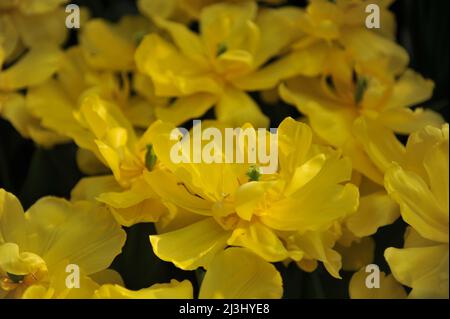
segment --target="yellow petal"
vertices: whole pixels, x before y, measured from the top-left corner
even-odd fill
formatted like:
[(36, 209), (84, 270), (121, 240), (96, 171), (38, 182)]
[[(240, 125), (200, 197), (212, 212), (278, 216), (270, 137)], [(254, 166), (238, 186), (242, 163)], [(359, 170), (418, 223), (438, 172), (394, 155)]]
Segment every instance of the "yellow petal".
[(398, 204), (390, 198), (388, 194), (384, 191), (380, 191), (375, 193), (361, 197), (359, 207), (356, 213), (348, 218), (346, 225), (351, 232), (358, 237), (366, 237), (375, 234), (379, 228), (393, 223), (400, 216), (400, 212)]
[(150, 236), (150, 241), (156, 255), (162, 260), (174, 263), (178, 267), (184, 270), (193, 270), (199, 267), (208, 267), (211, 260), (218, 252), (226, 247), (226, 242), (230, 234), (223, 229), (213, 218), (208, 218), (184, 228), (171, 232), (159, 235)]
[(391, 98), (388, 103), (387, 108), (408, 107), (415, 106), (430, 99), (433, 93), (434, 87), (433, 81), (425, 79), (419, 74), (409, 69), (404, 72), (398, 81), (394, 84), (393, 92)]
[(62, 8), (54, 11), (41, 14), (28, 16), (17, 14), (13, 16), (16, 28), (20, 34), (22, 40), (27, 47), (33, 47), (41, 45), (45, 43), (61, 45), (66, 40), (68, 33), (68, 29), (64, 27), (61, 27), (65, 25), (66, 14)]
[(316, 177), (320, 172), (326, 163), (327, 159), (325, 154), (318, 154), (298, 167), (294, 169), (291, 172), (283, 173), (287, 176), (284, 178), (291, 178), (290, 182), (287, 186), (285, 190), (285, 195), (290, 195), (294, 193)]
[(389, 64), (388, 66), (390, 71), (394, 74), (398, 74), (402, 72), (409, 63), (409, 57), (407, 51), (402, 47), (396, 43), (364, 28), (355, 28), (344, 33), (343, 34), (341, 40), (345, 47), (350, 52), (360, 60), (367, 61), (382, 59), (386, 59)]
[(106, 22), (100, 19), (94, 19), (84, 25), (80, 37), (80, 41), (84, 56), (87, 62), (92, 66), (99, 69), (116, 71), (123, 70), (131, 70), (134, 66), (134, 58), (135, 48), (133, 42), (125, 38), (110, 25)]
[[(330, 226), (334, 221), (339, 220), (354, 212), (358, 205), (358, 190), (352, 183), (345, 186), (330, 186), (321, 190), (323, 192), (314, 195), (307, 191), (297, 197), (281, 201), (273, 205), (269, 213), (261, 217), (262, 222), (273, 228), (281, 230), (300, 230), (304, 231), (309, 230), (323, 230)], [(322, 201), (321, 198), (327, 198), (326, 202)], [(296, 215), (292, 212), (298, 212)], [(301, 210), (297, 209), (301, 206)]]
[(217, 256), (212, 262), (203, 280), (200, 290), (199, 299), (277, 299), (282, 297), (283, 292), (282, 279), (275, 267), (249, 251), (241, 248), (230, 248), (217, 255)]
[(42, 285), (34, 285), (30, 287), (23, 293), (22, 298), (25, 299), (50, 299), (54, 296), (54, 291), (49, 289), (46, 287)]
[(149, 102), (142, 98), (137, 96), (133, 96), (128, 100), (128, 104), (123, 108), (124, 115), (135, 128), (140, 129), (145, 129), (154, 122), (155, 118), (154, 109), (152, 105)]
[(297, 78), (290, 81), (285, 85), (280, 85), (280, 94), (283, 100), (290, 104), (294, 105), (304, 114), (308, 117), (310, 124), (317, 135), (334, 146), (340, 147), (344, 145), (348, 140), (352, 138), (352, 127), (357, 115), (353, 109), (344, 107), (323, 96), (321, 85), (319, 80), (314, 80), (303, 78)]
[(0, 43), (0, 66), (4, 66), (3, 65), (5, 58), (5, 52)]
[(123, 280), (120, 274), (116, 271), (112, 269), (107, 269), (91, 275), (90, 274), (90, 278), (100, 285), (107, 284), (115, 284), (123, 286), (124, 284)]
[(255, 58), (255, 65), (259, 66), (262, 65), (270, 59), (278, 54), (298, 35), (298, 31), (295, 27), (296, 23), (295, 23), (301, 13), (301, 9), (290, 7), (274, 9), (263, 9), (259, 11), (256, 19), (256, 23), (259, 29), (260, 37), (259, 46)]
[(56, 132), (62, 136), (69, 136), (77, 141), (81, 145), (86, 148), (95, 148), (88, 134), (74, 118), (73, 113), (77, 105), (67, 94), (63, 86), (54, 79), (50, 79), (44, 83), (28, 90), (26, 98), (26, 106), (30, 113), (40, 121), (43, 127)]
[(242, 40), (246, 38), (246, 28), (249, 22), (253, 21), (257, 13), (257, 4), (253, 1), (247, 1), (239, 3), (218, 3), (207, 7), (202, 10), (200, 18), (200, 30), (203, 42), (210, 57), (216, 57), (218, 45), (225, 42), (230, 49), (244, 48), (247, 43), (242, 43)]
[(88, 150), (82, 148), (78, 148), (76, 155), (76, 159), (77, 165), (80, 170), (83, 174), (90, 175), (100, 175), (108, 173), (108, 169), (98, 158), (94, 153)]
[(322, 261), (329, 274), (336, 278), (341, 278), (339, 272), (342, 266), (341, 256), (333, 248), (336, 241), (336, 236), (328, 231), (325, 232), (306, 232), (302, 234), (298, 234), (294, 235), (295, 248), (305, 253), (305, 259)]
[(67, 278), (70, 273), (66, 272), (67, 262), (63, 263), (53, 272), (47, 285), (34, 285), (28, 288), (23, 294), (22, 298), (27, 299), (90, 299), (95, 291), (99, 286), (94, 280), (86, 275), (83, 269), (80, 269), (79, 284), (79, 288), (69, 288), (66, 283)]
[(12, 243), (6, 243), (0, 245), (0, 268), (3, 273), (7, 273), (17, 275), (27, 275), (36, 271), (41, 266), (45, 267), (45, 261), (41, 258), (33, 253), (25, 252), (20, 252), (18, 244)]
[(167, 211), (167, 209), (159, 199), (149, 198), (135, 205), (129, 207), (123, 208), (112, 208), (111, 211), (113, 215), (116, 219), (118, 223), (124, 226), (129, 227), (136, 224), (140, 223), (144, 223), (157, 222)]
[(106, 209), (91, 203), (85, 202), (70, 203), (64, 200), (53, 198), (43, 198), (34, 204), (26, 213), (29, 223), (35, 227), (39, 240), (29, 243), (29, 251), (34, 252), (45, 260), (49, 269), (56, 266), (65, 260), (78, 265), (88, 274), (94, 273), (107, 268), (120, 252), (125, 240), (125, 234)]
[(283, 122), (279, 125), (278, 130), (279, 163), (281, 174), (292, 174), (295, 170), (298, 167), (305, 162), (311, 147), (312, 139), (312, 130), (306, 125), (296, 121), (289, 117), (283, 120)]
[(251, 72), (254, 62), (253, 57), (251, 53), (245, 50), (239, 49), (234, 49), (228, 48), (225, 52), (220, 54), (215, 61), (215, 66), (216, 72), (220, 73), (227, 80), (233, 83), (235, 78), (238, 78), (244, 74)]
[(167, 212), (166, 208), (148, 185), (143, 178), (141, 178), (134, 181), (130, 189), (118, 191), (119, 192), (105, 192), (100, 194), (96, 198), (98, 201), (106, 204), (112, 208), (112, 213), (119, 223), (125, 226), (130, 226), (140, 222), (153, 222), (158, 221), (161, 216)]
[(428, 174), (430, 188), (433, 194), (434, 194), (439, 205), (446, 213), (446, 220), (448, 225), (449, 218), (448, 214), (449, 210), (449, 144), (447, 139), (447, 143), (441, 143), (430, 150), (430, 152), (425, 156), (424, 163), (424, 167)]
[(319, 265), (318, 261), (316, 260), (308, 259), (304, 258), (297, 262), (298, 267), (303, 271), (311, 273), (315, 271)]
[(45, 1), (37, 0), (22, 0), (20, 1), (19, 2), (19, 10), (24, 13), (29, 15), (34, 14), (38, 14), (50, 11), (55, 9), (61, 5), (67, 2), (67, 0), (49, 0)]
[(405, 148), (396, 137), (392, 131), (376, 122), (370, 119), (361, 116), (359, 119), (355, 121), (354, 130), (355, 135), (374, 164), (378, 167), (380, 171), (384, 172), (395, 162), (400, 163), (403, 161), (405, 153)]
[(353, 242), (350, 247), (346, 247), (341, 245), (337, 245), (336, 249), (342, 257), (342, 269), (345, 271), (356, 271), (367, 265), (372, 263), (374, 259), (375, 247), (375, 241), (370, 237), (365, 237), (358, 241)]
[(204, 216), (190, 212), (186, 210), (176, 206), (174, 204), (164, 201), (164, 203), (167, 207), (169, 212), (161, 217), (159, 221), (155, 225), (157, 233), (165, 233), (177, 230), (183, 228), (200, 221), (204, 219)]
[(300, 17), (299, 22), (300, 30), (306, 33), (325, 40), (330, 41), (334, 40), (340, 36), (340, 27), (343, 23), (344, 13), (340, 6), (326, 1), (311, 1), (307, 8), (305, 13)]
[(126, 144), (132, 146), (136, 143), (137, 139), (134, 128), (129, 121), (124, 115), (119, 106), (101, 97), (96, 92), (85, 96), (81, 103), (81, 114), (77, 114), (79, 121), (85, 125), (94, 135), (97, 139), (97, 141), (113, 148), (117, 148)]
[(423, 238), (415, 229), (410, 226), (408, 226), (405, 232), (404, 239), (404, 248), (415, 248), (424, 247), (435, 246), (437, 242)]
[(105, 192), (101, 193), (96, 199), (114, 208), (127, 208), (135, 205), (141, 202), (146, 199), (152, 198), (153, 194), (152, 190), (148, 187), (149, 185), (142, 178), (134, 181), (130, 189), (124, 190), (123, 189), (117, 192), (108, 192), (105, 188)]
[[(198, 197), (186, 190), (185, 186), (181, 185), (178, 180), (172, 173), (161, 170), (156, 170), (151, 172), (145, 172), (144, 177), (149, 185), (151, 185), (155, 192), (162, 198), (175, 204), (175, 205), (194, 213), (202, 215), (211, 216), (212, 203), (208, 201)], [(164, 183), (160, 182), (164, 180)]]
[(349, 156), (352, 160), (352, 165), (354, 170), (362, 174), (378, 185), (383, 185), (384, 174), (380, 170), (373, 162), (364, 149), (363, 145), (357, 140), (352, 139), (347, 141), (343, 147), (343, 151), (345, 155)]
[(16, 51), (18, 47), (19, 43), (19, 35), (17, 30), (14, 24), (14, 22), (11, 16), (7, 14), (0, 16), (0, 28), (2, 31), (0, 34), (0, 51), (3, 51), (3, 58), (0, 58), (0, 66), (3, 66), (4, 62), (9, 60)]
[(279, 262), (288, 258), (288, 253), (282, 242), (274, 232), (264, 225), (257, 221), (252, 221), (246, 226), (236, 228), (227, 243), (231, 246), (238, 246), (247, 248), (267, 261), (272, 262)]
[(198, 93), (186, 97), (182, 97), (178, 98), (175, 102), (170, 105), (166, 107), (159, 107), (155, 109), (156, 117), (161, 120), (168, 123), (172, 123), (174, 125), (179, 125), (185, 122), (190, 119), (194, 119), (199, 118), (205, 114), (215, 103), (217, 99), (214, 95), (202, 93)]
[(385, 257), (392, 271), (394, 276), (398, 281), (407, 286), (413, 288), (408, 298), (440, 298), (449, 299), (449, 246), (447, 244), (418, 248), (410, 248), (402, 249), (388, 248), (385, 252)]
[[(428, 126), (410, 135), (406, 148), (406, 156), (404, 165), (410, 170), (421, 176), (424, 181), (428, 181), (429, 179), (428, 173), (424, 165), (425, 159), (432, 151), (432, 149), (436, 147), (440, 144), (449, 144), (449, 127), (447, 123), (441, 127)], [(435, 171), (439, 173), (439, 169)], [(441, 167), (442, 163), (438, 165)], [(448, 157), (447, 162), (448, 164)]]
[(241, 185), (236, 191), (235, 196), (235, 209), (238, 216), (244, 220), (251, 221), (252, 217), (256, 212), (261, 202), (264, 201), (264, 196), (273, 189), (276, 189), (278, 183), (269, 181), (270, 182), (261, 181), (259, 182), (253, 181)]
[(444, 208), (439, 206), (434, 196), (431, 192), (427, 184), (416, 174), (412, 172), (403, 170), (397, 164), (387, 171), (385, 178), (385, 185), (386, 189), (390, 195), (400, 206), (403, 219), (412, 226), (425, 238), (441, 242), (448, 243), (449, 226), (448, 221), (448, 209), (445, 213)]
[(156, 17), (154, 17), (155, 23), (161, 28), (169, 32), (174, 42), (181, 51), (187, 56), (195, 60), (202, 57), (204, 51), (202, 43), (198, 35), (193, 32), (183, 24), (173, 22)]
[[(207, 207), (211, 208), (212, 205), (217, 202), (222, 202), (224, 194), (233, 194), (239, 185), (238, 177), (242, 172), (237, 171), (237, 167), (242, 168), (242, 165), (224, 165), (220, 163), (192, 163), (192, 160), (188, 160), (187, 163), (173, 163), (171, 154), (172, 148), (179, 141), (174, 141), (170, 139), (171, 133), (174, 129), (173, 125), (168, 125), (167, 123), (157, 122), (149, 128), (146, 134), (152, 142), (156, 154), (158, 158), (164, 166), (170, 169), (173, 174), (161, 179), (157, 178), (153, 180), (147, 179), (148, 183), (154, 186), (155, 191), (159, 189), (167, 194), (177, 195), (168, 197), (161, 195), (168, 200), (175, 199), (180, 201), (176, 205), (188, 205), (181, 207), (203, 215), (211, 215), (211, 211), (204, 211)], [(186, 143), (190, 145), (193, 143), (191, 134), (191, 139), (183, 139), (181, 143), (183, 147)], [(155, 184), (160, 180), (164, 180), (167, 185)], [(154, 169), (151, 174), (164, 174), (162, 173), (156, 173)], [(223, 127), (224, 123), (219, 123), (219, 127)], [(187, 154), (184, 159), (189, 157)]]
[(310, 181), (286, 198), (272, 203), (266, 213), (260, 215), (263, 223), (273, 228), (281, 230), (324, 230), (329, 228), (333, 222), (342, 218), (354, 212), (358, 206), (359, 193), (357, 187), (351, 184), (341, 185), (340, 184), (350, 179), (351, 171), (351, 165), (348, 159), (330, 158), (325, 163), (321, 170)]
[(365, 266), (357, 272), (352, 276), (349, 287), (349, 293), (351, 299), (406, 299), (407, 295), (404, 289), (395, 279), (392, 275), (388, 275), (387, 277), (385, 273), (380, 273), (380, 287), (371, 289), (367, 288), (366, 283), (366, 279), (370, 274), (365, 271)]
[[(320, 160), (321, 166), (320, 170), (317, 170), (317, 173), (310, 177), (306, 183), (296, 190), (296, 192), (292, 194), (294, 196), (299, 195), (303, 192), (314, 192), (319, 190), (321, 186), (340, 184), (351, 180), (352, 172), (351, 161), (346, 157), (341, 157), (340, 152), (333, 152), (326, 148), (324, 149), (319, 149), (319, 154), (311, 158), (312, 161), (317, 157), (321, 157), (325, 156), (325, 161)], [(302, 164), (304, 165), (308, 165), (309, 161)]]
[(132, 85), (135, 92), (136, 91), (140, 97), (144, 97), (151, 105), (153, 107), (167, 106), (169, 103), (169, 98), (157, 96), (155, 92), (155, 87), (150, 77), (142, 73), (134, 73), (133, 81)]
[(50, 147), (57, 144), (68, 142), (68, 138), (45, 128), (41, 124), (38, 118), (35, 117), (29, 110), (25, 99), (21, 94), (13, 93), (0, 98), (5, 100), (1, 106), (1, 116), (9, 121), (20, 134), (24, 137), (33, 139), (35, 142), (44, 147)]
[(262, 113), (258, 106), (249, 95), (244, 92), (232, 87), (227, 87), (216, 106), (216, 115), (218, 120), (234, 127), (240, 127), (246, 123), (250, 123), (257, 128), (266, 128), (269, 124), (269, 120), (267, 116)]
[(221, 87), (214, 78), (208, 75), (204, 65), (200, 65), (179, 52), (176, 47), (155, 34), (152, 34), (145, 37), (136, 51), (135, 59), (139, 71), (150, 76), (155, 87), (156, 94), (160, 96), (179, 96), (188, 95), (201, 92), (218, 93), (221, 91)]
[(178, 1), (174, 0), (138, 0), (137, 4), (140, 12), (148, 17), (153, 17), (157, 16), (165, 19), (170, 18), (175, 11)]
[(263, 68), (257, 71), (233, 80), (233, 84), (242, 90), (251, 91), (264, 90), (274, 88), (280, 81), (291, 78), (295, 76), (301, 75), (313, 77), (318, 75), (323, 71), (327, 50), (322, 44), (317, 44), (301, 50), (295, 51), (269, 64)]
[(95, 292), (94, 297), (96, 299), (193, 299), (193, 289), (192, 284), (188, 281), (179, 282), (173, 279), (170, 284), (156, 284), (148, 288), (146, 288), (136, 291), (129, 290), (119, 285), (103, 285)]
[(57, 47), (51, 46), (41, 46), (34, 48), (15, 64), (8, 68), (7, 70), (0, 72), (0, 90), (11, 91), (21, 89), (39, 84), (52, 76), (57, 70), (60, 64), (62, 56)]
[(413, 110), (406, 108), (394, 108), (381, 113), (378, 119), (382, 124), (397, 133), (404, 134), (409, 134), (419, 130), (429, 125), (434, 126), (439, 126), (443, 124), (444, 120), (440, 114), (428, 109), (416, 108), (418, 109)]
[(122, 188), (111, 174), (110, 176), (90, 177), (81, 179), (78, 183), (73, 189), (71, 193), (71, 199), (74, 201), (88, 200), (91, 201), (95, 200), (99, 195), (103, 193), (114, 192), (118, 192), (122, 190)]
[(0, 189), (0, 243), (9, 242), (14, 243), (21, 244), (26, 242), (26, 226), (24, 212), (22, 206), (17, 198), (12, 194), (7, 192), (3, 189)]

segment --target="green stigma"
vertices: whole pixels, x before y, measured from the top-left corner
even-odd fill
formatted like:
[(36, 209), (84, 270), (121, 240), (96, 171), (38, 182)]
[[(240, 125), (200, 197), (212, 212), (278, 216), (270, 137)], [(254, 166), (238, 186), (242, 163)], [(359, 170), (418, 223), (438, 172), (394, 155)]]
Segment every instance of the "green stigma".
[(355, 94), (354, 100), (355, 98), (355, 103), (358, 104), (362, 101), (365, 93), (368, 87), (368, 81), (366, 78), (362, 77), (357, 79)]
[(136, 45), (139, 45), (142, 41), (145, 36), (146, 36), (147, 32), (145, 31), (139, 31), (134, 34), (134, 41)]
[(156, 163), (157, 159), (157, 157), (153, 149), (153, 145), (152, 144), (148, 144), (150, 145), (147, 145), (147, 150), (145, 158), (145, 164), (148, 170), (151, 171)]
[(250, 182), (251, 181), (259, 181), (261, 174), (257, 166), (251, 166), (248, 170), (246, 175), (248, 176)]
[(25, 275), (17, 275), (9, 273), (7, 273), (8, 278), (14, 283), (18, 284), (22, 282), (23, 282), (23, 281), (25, 277)]
[(217, 49), (216, 55), (217, 57), (225, 53), (228, 49), (226, 44), (222, 42), (218, 44)]

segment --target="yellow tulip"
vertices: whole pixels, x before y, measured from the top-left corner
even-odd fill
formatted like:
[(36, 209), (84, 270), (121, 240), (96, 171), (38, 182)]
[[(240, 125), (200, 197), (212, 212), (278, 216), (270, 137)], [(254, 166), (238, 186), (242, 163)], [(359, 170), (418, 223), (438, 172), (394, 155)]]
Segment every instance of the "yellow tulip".
[(393, 165), (387, 172), (385, 178), (385, 186), (390, 196), (400, 205), (402, 218), (411, 226), (406, 233), (404, 248), (388, 248), (385, 252), (385, 256), (395, 278), (401, 283), (412, 288), (409, 298), (449, 298), (449, 173), (449, 127), (447, 123), (440, 129), (436, 127), (428, 126), (410, 136), (406, 148), (406, 156), (404, 161)]
[(277, 61), (284, 66), (273, 72), (264, 64), (281, 53), (297, 35), (293, 31), (294, 21), (299, 13), (298, 9), (288, 7), (279, 9), (259, 9), (253, 0), (235, 3), (221, 3), (208, 6), (202, 10), (200, 20), (200, 34), (195, 33), (182, 24), (155, 17), (153, 19), (157, 26), (169, 33), (172, 41), (168, 41), (156, 34), (146, 36), (136, 52), (136, 63), (139, 71), (152, 79), (156, 95), (176, 99), (170, 106), (155, 109), (158, 119), (178, 125), (192, 118), (200, 117), (214, 105), (218, 120), (233, 126), (241, 126), (248, 121), (258, 127), (268, 127), (268, 119), (259, 109), (257, 103), (245, 92), (274, 88), (281, 79), (287, 77), (286, 73), (297, 75), (297, 69), (281, 58)]
[(27, 49), (38, 47), (44, 44), (49, 45), (51, 44), (56, 45), (62, 44), (65, 40), (68, 32), (65, 26), (65, 12), (61, 5), (67, 2), (67, 0), (27, 0), (9, 1), (3, 1), (0, 5), (0, 47), (3, 47), (6, 62), (10, 62), (22, 54)]
[(31, 138), (37, 141), (45, 147), (64, 140), (62, 137), (42, 127), (37, 119), (31, 115), (27, 109), (25, 96), (17, 91), (36, 86), (44, 82), (52, 76), (57, 70), (61, 63), (61, 53), (55, 45), (49, 44), (50, 45), (43, 44), (33, 48), (27, 53), (17, 62), (5, 69), (0, 64), (0, 116), (10, 121), (15, 128), (25, 137)]
[[(278, 129), (279, 147), (279, 171), (275, 174), (263, 176), (259, 180), (251, 181), (248, 176), (249, 164), (223, 164), (189, 163), (173, 164), (170, 158), (170, 148), (175, 143), (168, 140), (172, 126), (157, 121), (149, 130), (154, 132), (153, 144), (161, 169), (144, 173), (146, 181), (165, 202), (182, 209), (180, 214), (184, 221), (179, 228), (150, 237), (154, 251), (161, 259), (172, 262), (179, 268), (190, 270), (200, 267), (208, 268), (215, 255), (228, 246), (245, 247), (269, 262), (276, 262), (291, 259), (298, 261), (306, 259), (323, 261), (333, 276), (339, 277), (340, 256), (332, 249), (337, 238), (328, 234), (330, 229), (357, 210), (358, 202), (358, 189), (349, 183), (351, 168), (349, 161), (330, 149), (312, 144), (312, 134), (308, 126), (289, 118), (284, 120)], [(186, 224), (185, 211), (197, 215), (201, 218)], [(321, 198), (328, 198), (324, 202)], [(163, 185), (159, 181), (164, 180)]]
[(379, 162), (379, 154), (374, 154), (370, 148), (372, 138), (387, 141), (394, 138), (394, 133), (408, 134), (427, 125), (440, 125), (443, 121), (440, 115), (430, 110), (417, 109), (413, 111), (409, 108), (425, 101), (431, 97), (434, 85), (430, 80), (426, 80), (411, 70), (406, 70), (398, 80), (394, 80), (394, 74), (386, 68), (385, 63), (374, 61), (367, 63), (360, 63), (355, 66), (352, 58), (348, 58), (345, 53), (336, 51), (330, 62), (330, 67), (321, 78), (309, 78), (301, 77), (289, 81), (280, 87), (280, 94), (285, 101), (296, 106), (301, 112), (307, 116), (310, 124), (318, 136), (330, 144), (343, 150), (345, 154), (352, 158), (355, 169), (382, 186), (383, 174), (390, 162), (402, 154), (401, 146), (397, 146), (389, 154), (393, 153), (388, 162)]
[(119, 274), (112, 270), (107, 270), (88, 276), (81, 270), (79, 288), (68, 288), (65, 282), (68, 273), (64, 271), (64, 267), (61, 267), (51, 276), (47, 285), (39, 284), (32, 285), (26, 289), (21, 297), (24, 299), (193, 299), (193, 289), (191, 283), (188, 281), (179, 282), (174, 280), (167, 284), (155, 284), (150, 287), (135, 291), (126, 289)]
[(48, 286), (51, 277), (60, 271), (62, 265), (73, 264), (79, 266), (87, 275), (92, 274), (106, 269), (120, 252), (125, 242), (125, 232), (120, 228), (107, 210), (89, 202), (82, 202), (70, 203), (64, 200), (50, 197), (39, 200), (25, 213), (15, 196), (0, 189), (0, 295), (4, 297), (20, 297), (29, 288), (36, 285)]
[[(188, 22), (199, 18), (203, 9), (210, 5), (222, 2), (219, 0), (138, 0), (138, 7), (141, 13), (149, 17), (157, 17), (183, 22)], [(276, 4), (284, 2), (286, 0), (261, 0), (261, 2)], [(244, 2), (249, 0), (225, 0), (229, 2)]]
[(117, 106), (101, 98), (96, 94), (88, 94), (83, 101), (79, 111), (76, 115), (79, 129), (72, 137), (80, 146), (84, 146), (95, 154), (100, 161), (113, 172), (113, 176), (97, 177), (82, 179), (72, 192), (72, 199), (78, 199), (97, 200), (108, 205), (112, 210), (113, 214), (121, 225), (129, 226), (141, 222), (153, 222), (158, 220), (167, 210), (150, 186), (143, 178), (145, 171), (153, 169), (149, 164), (149, 160), (152, 153), (151, 144), (148, 134), (138, 137), (132, 125)]
[[(357, 61), (368, 61), (376, 59), (385, 59), (392, 69), (401, 70), (408, 64), (409, 58), (406, 50), (394, 42), (396, 27), (394, 15), (388, 9), (394, 0), (376, 0), (369, 3), (362, 0), (339, 0), (335, 1), (321, 0), (310, 0), (308, 5), (297, 21), (297, 29), (304, 35), (292, 46), (296, 51), (303, 51), (308, 48), (314, 48), (317, 53), (309, 58), (317, 64), (324, 64), (329, 59), (328, 55), (336, 48), (343, 48), (354, 56)], [(380, 9), (380, 28), (371, 30), (366, 25), (366, 20), (369, 14), (365, 8), (370, 4), (377, 5)]]
[[(141, 88), (145, 80), (142, 75), (137, 75), (130, 80), (126, 72), (134, 71), (134, 54), (136, 47), (138, 34), (150, 32), (151, 28), (150, 23), (143, 18), (137, 17), (125, 16), (116, 24), (109, 23), (101, 19), (95, 19), (85, 22), (80, 37), (80, 45), (69, 48), (63, 55), (56, 73), (57, 77), (48, 80), (28, 90), (26, 100), (26, 110), (40, 126), (52, 132), (60, 138), (56, 142), (65, 142), (73, 138), (82, 148), (91, 149), (95, 146), (79, 136), (82, 129), (72, 113), (79, 111), (81, 98), (89, 92), (96, 92), (105, 99), (119, 105), (125, 115), (136, 128), (145, 130), (154, 120), (153, 105), (162, 105), (166, 102), (151, 95), (151, 89), (144, 92)], [(99, 172), (98, 163), (94, 162), (89, 167), (82, 167), (83, 171)], [(34, 139), (40, 144), (52, 146), (56, 141)], [(140, 94), (133, 94), (134, 90)]]

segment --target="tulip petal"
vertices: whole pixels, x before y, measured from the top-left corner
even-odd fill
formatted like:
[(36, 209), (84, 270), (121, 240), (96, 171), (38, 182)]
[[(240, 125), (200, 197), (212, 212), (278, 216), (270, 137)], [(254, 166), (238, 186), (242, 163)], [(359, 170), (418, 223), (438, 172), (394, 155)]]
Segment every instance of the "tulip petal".
[(206, 218), (204, 220), (178, 230), (163, 234), (150, 236), (150, 241), (156, 255), (162, 260), (174, 263), (178, 267), (184, 270), (194, 270), (200, 267), (207, 267), (214, 256), (221, 250), (226, 247), (226, 242), (230, 234), (223, 229), (213, 218)]
[(200, 291), (199, 298), (204, 299), (276, 299), (281, 298), (283, 292), (282, 283), (282, 278), (274, 266), (259, 257), (246, 249), (238, 248), (230, 248), (219, 254), (213, 260), (204, 277)]

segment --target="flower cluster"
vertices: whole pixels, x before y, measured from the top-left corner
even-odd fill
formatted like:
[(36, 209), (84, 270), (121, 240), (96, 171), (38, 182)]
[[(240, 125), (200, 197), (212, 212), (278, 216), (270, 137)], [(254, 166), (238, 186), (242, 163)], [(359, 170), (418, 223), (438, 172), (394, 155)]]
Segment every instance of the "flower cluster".
[[(331, 277), (340, 278), (340, 270), (355, 272), (348, 288), (351, 298), (448, 298), (449, 212), (449, 127), (436, 112), (416, 106), (432, 97), (434, 83), (409, 68), (409, 53), (395, 42), (395, 21), (388, 0), (372, 0), (380, 9), (381, 29), (369, 29), (366, 25), (366, 0), (310, 0), (305, 8), (286, 5), (283, 1), (219, 0), (138, 0), (139, 15), (122, 17), (117, 23), (94, 17), (83, 7), (76, 44), (67, 47), (65, 0), (19, 0), (0, 3), (0, 116), (9, 121), (22, 136), (45, 148), (72, 141), (78, 146), (77, 165), (86, 176), (75, 186), (68, 200), (51, 197), (40, 199), (26, 213), (14, 195), (0, 189), (0, 298), (282, 298), (284, 282), (274, 263), (298, 265), (299, 271), (314, 272), (321, 263)], [(278, 171), (260, 175), (258, 164), (225, 161), (209, 163), (184, 161), (175, 164), (170, 155), (175, 142), (172, 132), (179, 126), (207, 115), (207, 126), (216, 128), (269, 129), (271, 118), (264, 113), (261, 104), (275, 108), (283, 102), (296, 108), (303, 117), (283, 119), (277, 128)], [(119, 274), (108, 268), (124, 246), (126, 234), (122, 228), (140, 223), (155, 223), (157, 233), (149, 237), (155, 255), (183, 270), (198, 270), (202, 275), (197, 293), (189, 281), (158, 284), (135, 292), (126, 288)], [(365, 266), (372, 263), (376, 243), (372, 237), (382, 227), (390, 225), (400, 218), (408, 225), (403, 248), (389, 248), (383, 253), (392, 274), (381, 274), (379, 290), (367, 288)], [(67, 268), (74, 265), (80, 268), (79, 289), (67, 285)], [(190, 136), (181, 140), (189, 146), (195, 143)], [(410, 136), (405, 146), (399, 136)], [(215, 158), (226, 156), (215, 149)]]

